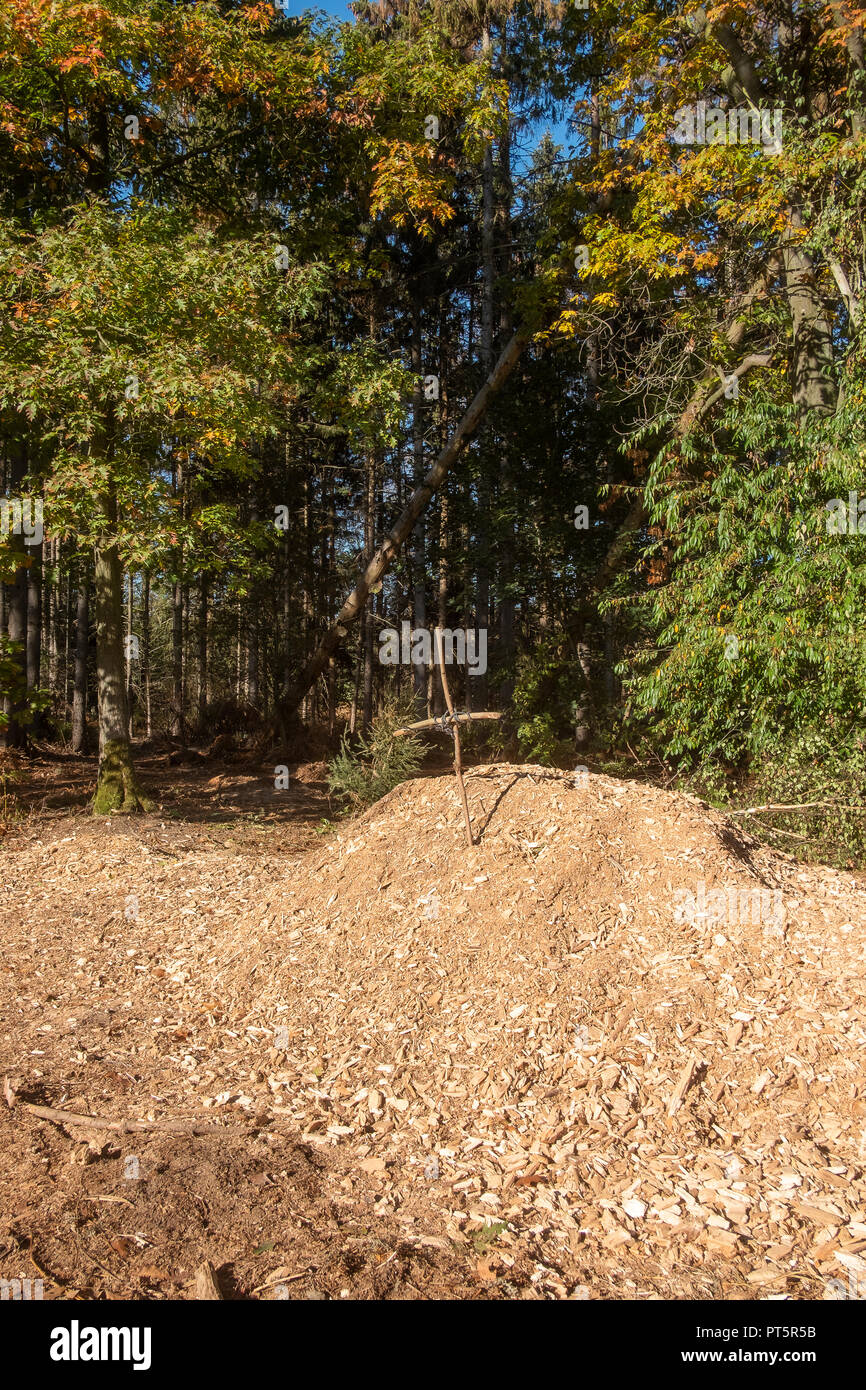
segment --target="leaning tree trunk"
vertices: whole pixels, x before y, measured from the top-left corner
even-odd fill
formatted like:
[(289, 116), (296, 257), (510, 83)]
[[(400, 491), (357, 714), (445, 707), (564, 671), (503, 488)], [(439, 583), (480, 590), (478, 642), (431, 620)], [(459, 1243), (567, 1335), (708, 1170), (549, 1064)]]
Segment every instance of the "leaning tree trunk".
[(112, 537), (116, 527), (116, 502), (112, 493), (103, 499), (103, 523), (106, 532), (94, 550), (94, 600), (96, 632), (99, 727), (99, 769), (96, 793), (93, 802), (94, 813), (130, 812), (151, 809), (139, 788), (132, 761), (125, 679), (125, 662), (123, 642), (122, 575), (119, 554)]
[(281, 714), (287, 723), (294, 716), (306, 692), (316, 680), (346, 636), (349, 627), (363, 612), (371, 590), (390, 568), (419, 518), (442, 483), (483, 417), (492, 399), (510, 375), (531, 335), (527, 332), (516, 332), (503, 351), (491, 375), (476, 395), (446, 447), (442, 450), (420, 486), (414, 490), (405, 509), (371, 559), (311, 658), (289, 688), (281, 708)]

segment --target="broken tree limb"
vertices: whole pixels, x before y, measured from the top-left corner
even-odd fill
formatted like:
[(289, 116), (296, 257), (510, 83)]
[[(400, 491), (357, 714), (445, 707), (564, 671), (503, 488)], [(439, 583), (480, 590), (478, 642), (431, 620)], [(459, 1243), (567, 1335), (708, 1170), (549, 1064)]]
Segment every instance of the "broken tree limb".
[(406, 735), (426, 730), (434, 730), (450, 734), (450, 727), (452, 723), (462, 724), (477, 721), (500, 721), (505, 717), (503, 712), (491, 711), (474, 711), (452, 715), (447, 715), (441, 718), (429, 718), (412, 723), (394, 730), (394, 736)]
[(405, 509), (373, 556), (314, 653), (279, 704), (283, 719), (291, 718), (305, 695), (364, 609), (370, 592), (389, 569), (434, 495), (441, 486), (469, 439), (483, 418), (493, 398), (506, 381), (531, 337), (531, 333), (517, 331), (504, 348), (490, 375), (476, 395), (448, 443), (439, 454), (422, 482), (413, 492)]
[(452, 726), (452, 735), (454, 743), (454, 769), (462, 805), (468, 846), (473, 847), (473, 838), (467, 797), (462, 772), (462, 762), (459, 729), (451, 697), (445, 666), (443, 631), (438, 624), (434, 631), (437, 658), (440, 669), (440, 676), (444, 698)]
[(753, 807), (727, 812), (730, 817), (741, 816), (746, 816), (769, 812), (788, 813), (803, 811), (815, 808), (825, 808), (853, 810), (862, 813), (866, 812), (866, 806), (854, 804), (842, 804), (832, 801), (822, 800), (808, 803), (790, 804), (765, 804)]
[(201, 1134), (218, 1132), (221, 1127), (194, 1121), (175, 1121), (155, 1122), (132, 1120), (113, 1121), (105, 1118), (17, 1101), (16, 1105), (37, 1117), (56, 1123), (84, 1126), (91, 1129), (112, 1131), (120, 1133), (137, 1132), (155, 1132)]

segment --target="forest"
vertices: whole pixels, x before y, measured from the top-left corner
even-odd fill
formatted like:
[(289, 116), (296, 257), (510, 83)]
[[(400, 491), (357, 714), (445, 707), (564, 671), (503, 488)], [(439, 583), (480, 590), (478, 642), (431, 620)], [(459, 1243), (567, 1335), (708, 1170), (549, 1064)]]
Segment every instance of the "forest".
[(0, 1037), (0, 1175), (16, 1195), (0, 1218), (0, 1296), (37, 1278), (46, 1299), (405, 1298), (862, 1299), (866, 1268), (863, 926), (866, 908), (866, 8), (845, 0), (322, 0), (0, 0)]
[(366, 731), (392, 695), (413, 700), (418, 718), (444, 711), (435, 661), (379, 659), (386, 631), (448, 629), (485, 635), (486, 667), (452, 676), (461, 707), (507, 711), (505, 730), (528, 759), (611, 761), (729, 797), (810, 807), (766, 822), (848, 862), (863, 854), (862, 820), (849, 812), (864, 790), (863, 190), (864, 68), (861, 10), (844, 3), (716, 6), (464, 2), (357, 5), (350, 21), (265, 3), (4, 3), (0, 20), (2, 207), (2, 738), (11, 750), (44, 739), (80, 753), (99, 744), (98, 811), (137, 807), (134, 742), (162, 734), (182, 744), (244, 729), (278, 745), (295, 721)]

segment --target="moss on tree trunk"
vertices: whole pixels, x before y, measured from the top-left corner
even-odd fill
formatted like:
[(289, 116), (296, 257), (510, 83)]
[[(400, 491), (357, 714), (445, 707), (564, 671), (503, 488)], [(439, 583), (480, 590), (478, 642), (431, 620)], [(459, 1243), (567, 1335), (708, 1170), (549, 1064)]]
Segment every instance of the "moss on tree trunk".
[(101, 501), (104, 520), (104, 535), (94, 549), (93, 589), (96, 632), (100, 747), (97, 786), (92, 805), (94, 814), (128, 813), (150, 810), (152, 806), (139, 787), (133, 766), (126, 695), (126, 671), (123, 641), (122, 605), (122, 573), (117, 545), (114, 539), (117, 528), (117, 504), (112, 481)]
[(142, 793), (133, 766), (129, 741), (113, 740), (105, 744), (100, 761), (96, 792), (92, 804), (94, 814), (128, 813), (153, 810), (153, 803)]

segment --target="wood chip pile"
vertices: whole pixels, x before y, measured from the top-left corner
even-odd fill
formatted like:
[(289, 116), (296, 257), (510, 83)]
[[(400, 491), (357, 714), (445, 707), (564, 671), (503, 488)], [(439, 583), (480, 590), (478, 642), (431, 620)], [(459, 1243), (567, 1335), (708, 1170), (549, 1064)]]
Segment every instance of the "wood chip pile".
[[(310, 1143), (337, 1149), (376, 1191), (376, 1210), (412, 1227), (475, 1245), (482, 1278), (507, 1278), (510, 1266), (530, 1256), (538, 1288), (548, 1297), (635, 1296), (660, 1290), (685, 1297), (835, 1297), (851, 1286), (866, 1294), (866, 891), (861, 877), (797, 863), (765, 848), (696, 799), (635, 783), (524, 765), (472, 769), (465, 777), (477, 846), (466, 849), (455, 780), (446, 776), (410, 781), (299, 860), (213, 856), (204, 875), (193, 853), (173, 863), (114, 865), (109, 876), (140, 904), (140, 920), (128, 924), (136, 971), (112, 1005), (169, 1030), (159, 1095), (196, 1113), (229, 1109), (285, 1115)], [(112, 928), (99, 968), (104, 984), (123, 961), (124, 935)]]
[(768, 851), (696, 800), (633, 783), (513, 767), (470, 772), (467, 783), (479, 847), (464, 849), (456, 790), (450, 778), (404, 783), (306, 865), (302, 878), (273, 894), (259, 926), (259, 945), (222, 978), (255, 1002), (263, 1026), (287, 1029), (269, 1087), (307, 1133), (351, 1145), (364, 1163), (395, 1160), (394, 1203), (419, 1182), (431, 1187), (452, 1225), (465, 1231), (504, 1221), (555, 1233), (554, 1244), (592, 1270), (592, 1251), (657, 1256), (666, 1267), (700, 1266), (718, 1256), (735, 1261), (753, 1285), (787, 1287), (788, 1277), (866, 1275), (866, 971), (864, 965), (866, 894), (848, 875), (806, 868)]

